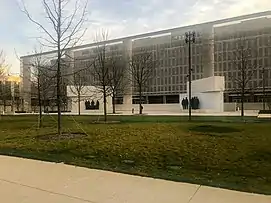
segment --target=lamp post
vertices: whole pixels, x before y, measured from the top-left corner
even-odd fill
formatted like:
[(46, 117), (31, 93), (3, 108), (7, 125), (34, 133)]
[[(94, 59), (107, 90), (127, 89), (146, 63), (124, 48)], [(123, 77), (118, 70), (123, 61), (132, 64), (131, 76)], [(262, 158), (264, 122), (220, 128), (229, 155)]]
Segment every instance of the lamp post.
[(192, 66), (191, 48), (191, 43), (195, 43), (195, 34), (194, 30), (193, 32), (191, 32), (190, 31), (185, 33), (186, 38), (185, 40), (186, 44), (188, 44), (189, 53), (188, 57), (189, 63), (189, 68), (188, 75), (189, 85), (188, 89), (189, 87), (189, 121), (191, 121), (191, 117), (192, 109), (191, 102), (192, 98), (191, 93), (192, 92), (191, 89), (191, 84)]

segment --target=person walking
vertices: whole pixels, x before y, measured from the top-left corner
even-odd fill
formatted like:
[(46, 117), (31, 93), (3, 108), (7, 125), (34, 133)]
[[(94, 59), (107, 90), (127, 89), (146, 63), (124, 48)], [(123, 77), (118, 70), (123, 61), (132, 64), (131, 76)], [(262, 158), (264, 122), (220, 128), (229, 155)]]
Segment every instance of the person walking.
[(185, 101), (185, 109), (188, 109), (189, 102), (186, 96)]
[(185, 109), (188, 109), (189, 102), (186, 96), (185, 101)]
[(182, 108), (184, 111), (185, 107), (185, 99), (183, 97), (181, 104), (182, 104)]
[(196, 97), (196, 103), (195, 101), (196, 105), (196, 109), (200, 109), (200, 104), (199, 99), (200, 98)]

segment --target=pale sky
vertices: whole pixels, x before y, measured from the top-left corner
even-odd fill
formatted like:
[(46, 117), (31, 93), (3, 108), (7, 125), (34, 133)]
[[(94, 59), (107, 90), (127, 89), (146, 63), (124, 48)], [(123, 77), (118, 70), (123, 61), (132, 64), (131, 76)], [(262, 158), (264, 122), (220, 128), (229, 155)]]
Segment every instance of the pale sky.
[[(88, 11), (88, 24), (87, 22), (88, 31), (84, 38), (84, 43), (89, 43), (93, 42), (93, 34), (102, 29), (108, 30), (110, 34), (110, 38), (115, 38), (163, 29), (221, 19), (246, 14), (271, 10), (271, 4), (270, 0), (89, 0)], [(11, 65), (11, 72), (18, 73), (20, 69), (16, 53), (20, 56), (33, 52), (34, 47), (37, 43), (35, 37), (40, 36), (39, 30), (34, 25), (30, 23), (25, 15), (21, 11), (19, 6), (20, 0), (0, 0), (0, 50), (3, 49), (6, 54), (8, 63)], [(41, 0), (24, 0), (29, 10), (33, 17), (39, 20), (44, 20), (42, 13)]]

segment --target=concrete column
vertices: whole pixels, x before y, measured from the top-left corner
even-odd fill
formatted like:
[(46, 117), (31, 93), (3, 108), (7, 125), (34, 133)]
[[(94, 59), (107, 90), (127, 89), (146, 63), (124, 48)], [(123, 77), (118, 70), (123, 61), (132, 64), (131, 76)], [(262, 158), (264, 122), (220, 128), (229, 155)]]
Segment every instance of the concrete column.
[(21, 85), (20, 90), (21, 96), (23, 100), (22, 109), (25, 111), (30, 112), (31, 110), (31, 71), (30, 67), (31, 63), (31, 58), (28, 58), (26, 57), (21, 59), (20, 70), (22, 77)]
[(202, 58), (203, 74), (203, 78), (214, 76), (214, 30), (213, 25), (209, 25), (204, 27), (201, 32), (202, 44)]
[[(79, 70), (75, 70), (75, 63), (74, 52), (71, 50), (65, 52), (65, 62), (67, 65), (67, 69), (64, 71), (67, 71), (65, 78), (65, 81), (68, 83), (65, 85), (72, 86), (74, 85), (74, 77), (73, 73), (74, 73)], [(70, 90), (70, 88), (68, 86), (66, 90), (67, 91), (66, 94), (68, 98), (66, 108), (68, 110), (72, 110), (72, 104), (71, 97), (68, 97), (68, 93)], [(76, 107), (77, 111), (79, 110)], [(82, 104), (82, 101), (81, 102)], [(81, 110), (82, 112), (82, 109)]]
[(146, 98), (146, 104), (149, 104), (149, 99), (147, 95)]
[(164, 94), (163, 99), (163, 104), (164, 104), (168, 103), (166, 101), (166, 96)]
[(74, 78), (72, 74), (73, 73), (75, 72), (74, 67), (75, 62), (74, 59), (74, 52), (72, 51), (66, 51), (65, 54), (65, 63), (67, 63), (67, 74), (66, 78), (68, 81), (68, 85), (72, 85), (74, 82), (73, 83)]
[(129, 63), (132, 57), (132, 40), (127, 40), (123, 41), (123, 58), (126, 68), (127, 72), (126, 73), (127, 78), (125, 82), (125, 86), (126, 86), (123, 99), (123, 104), (124, 104), (126, 108), (130, 109), (132, 106), (132, 98), (133, 92), (132, 83), (131, 81), (132, 77), (130, 74), (130, 67)]

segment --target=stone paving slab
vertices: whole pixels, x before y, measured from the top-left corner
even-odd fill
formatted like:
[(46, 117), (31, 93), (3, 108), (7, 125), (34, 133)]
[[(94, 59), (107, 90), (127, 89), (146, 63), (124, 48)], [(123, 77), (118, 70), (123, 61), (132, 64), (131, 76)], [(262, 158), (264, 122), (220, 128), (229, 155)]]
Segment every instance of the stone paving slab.
[(41, 190), (28, 187), (26, 187), (12, 183), (11, 183), (0, 181), (0, 192), (1, 202), (6, 203), (58, 203), (80, 203), (84, 202), (84, 201), (65, 196), (66, 195), (61, 195), (49, 193)]
[(18, 203), (24, 202), (29, 203), (55, 203), (68, 203), (72, 202), (77, 203), (81, 202), (102, 203), (203, 203), (238, 203), (242, 202), (247, 203), (253, 202), (262, 203), (271, 203), (271, 196), (257, 195), (243, 193), (215, 188), (210, 188), (192, 184), (174, 182), (121, 174), (104, 171), (95, 170), (54, 163), (50, 163), (25, 159), (13, 158), (12, 157), (0, 156), (0, 192), (1, 202)]
[[(0, 182), (4, 182), (8, 181), (18, 186), (36, 188), (47, 191), (49, 194), (54, 193), (60, 194), (63, 196), (69, 196), (74, 198), (87, 200), (91, 202), (100, 203), (120, 203), (124, 202), (131, 203), (148, 202), (163, 203), (168, 202), (175, 203), (187, 203), (197, 190), (198, 186), (196, 185), (166, 181), (127, 175), (103, 171), (93, 170), (61, 164), (49, 163), (38, 161), (6, 157), (0, 157)], [(14, 190), (14, 195), (17, 193)]]
[(222, 189), (214, 188), (203, 186), (198, 190), (198, 191), (193, 198), (190, 203), (271, 203), (271, 196), (260, 195), (234, 191)]

